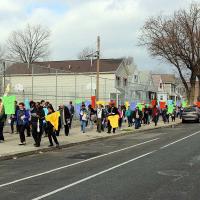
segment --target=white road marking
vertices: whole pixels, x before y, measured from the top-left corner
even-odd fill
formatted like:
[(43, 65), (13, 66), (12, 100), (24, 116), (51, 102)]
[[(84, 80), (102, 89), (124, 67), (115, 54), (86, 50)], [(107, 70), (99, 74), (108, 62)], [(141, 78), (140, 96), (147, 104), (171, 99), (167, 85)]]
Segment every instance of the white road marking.
[(80, 164), (88, 162), (92, 160), (93, 160), (104, 157), (117, 153), (123, 151), (136, 147), (149, 143), (154, 141), (159, 140), (159, 138), (155, 138), (155, 139), (150, 140), (134, 145), (124, 148), (114, 151), (104, 154), (94, 157), (81, 161), (67, 165), (57, 168), (47, 171), (33, 175), (19, 179), (9, 182), (5, 183), (0, 185), (0, 188), (10, 185), (20, 182), (37, 177), (48, 174), (64, 169)]
[(39, 200), (43, 199), (47, 197), (55, 194), (62, 191), (79, 184), (83, 182), (87, 181), (101, 175), (113, 170), (120, 167), (128, 164), (139, 159), (147, 156), (156, 152), (158, 150), (154, 150), (154, 151), (141, 155), (125, 162), (119, 164), (107, 169), (100, 172), (87, 177), (79, 180), (75, 182), (60, 188), (53, 191), (40, 196), (33, 199), (31, 200)]
[(196, 132), (190, 135), (175, 141), (164, 146), (159, 149), (164, 149), (172, 145), (187, 139), (200, 133), (200, 131)]

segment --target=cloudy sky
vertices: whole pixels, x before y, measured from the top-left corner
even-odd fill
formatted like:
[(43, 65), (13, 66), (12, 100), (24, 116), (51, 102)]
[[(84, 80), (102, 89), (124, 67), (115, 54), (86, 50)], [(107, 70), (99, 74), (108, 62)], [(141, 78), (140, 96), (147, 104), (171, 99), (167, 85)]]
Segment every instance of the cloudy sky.
[(56, 60), (76, 59), (79, 52), (85, 47), (95, 48), (97, 35), (101, 35), (101, 50), (104, 58), (115, 58), (127, 56), (132, 56), (139, 68), (166, 71), (169, 67), (159, 61), (152, 59), (144, 49), (137, 46), (140, 29), (148, 17), (157, 15), (161, 13), (167, 15), (173, 13), (174, 10), (187, 7), (193, 0), (0, 0), (0, 43), (4, 45), (11, 31), (23, 28), (27, 23), (34, 24), (41, 24), (48, 27), (51, 31), (51, 54), (48, 59)]

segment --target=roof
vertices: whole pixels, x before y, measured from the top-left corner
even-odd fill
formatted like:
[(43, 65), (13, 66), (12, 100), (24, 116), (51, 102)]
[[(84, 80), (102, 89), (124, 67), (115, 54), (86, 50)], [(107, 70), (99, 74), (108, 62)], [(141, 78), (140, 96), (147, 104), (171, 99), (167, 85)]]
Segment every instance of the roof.
[(162, 81), (162, 83), (167, 83), (176, 84), (176, 78), (174, 74), (152, 74), (152, 75), (154, 82), (155, 85), (159, 85), (160, 81), (161, 79)]
[(171, 74), (161, 74), (161, 78), (163, 83), (170, 83), (175, 84), (176, 83), (176, 79), (175, 75)]
[[(91, 60), (68, 60), (64, 61), (54, 61), (36, 62), (30, 65), (34, 66), (34, 74), (53, 73), (55, 73), (57, 69), (59, 73), (79, 73), (96, 72), (97, 61), (93, 59), (92, 63)], [(7, 68), (6, 70), (6, 74), (8, 75), (31, 74), (32, 72), (32, 67), (28, 67), (28, 63), (15, 63)], [(123, 59), (101, 59), (100, 62), (100, 72), (115, 72), (123, 61)]]

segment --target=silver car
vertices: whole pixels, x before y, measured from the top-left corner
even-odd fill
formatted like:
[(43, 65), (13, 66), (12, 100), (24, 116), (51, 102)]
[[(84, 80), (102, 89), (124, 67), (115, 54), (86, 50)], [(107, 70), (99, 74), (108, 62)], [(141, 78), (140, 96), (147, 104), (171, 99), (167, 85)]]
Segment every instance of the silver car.
[(189, 108), (185, 108), (183, 111), (182, 116), (182, 121), (183, 123), (187, 121), (191, 121), (200, 122), (200, 109), (197, 107), (187, 107)]

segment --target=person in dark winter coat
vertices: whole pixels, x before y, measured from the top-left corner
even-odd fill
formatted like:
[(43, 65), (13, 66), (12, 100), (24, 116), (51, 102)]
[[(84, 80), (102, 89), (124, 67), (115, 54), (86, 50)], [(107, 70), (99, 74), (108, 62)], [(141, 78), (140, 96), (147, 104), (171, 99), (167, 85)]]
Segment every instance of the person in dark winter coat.
[(152, 120), (155, 124), (156, 127), (159, 119), (159, 117), (160, 113), (158, 107), (157, 109), (156, 104), (153, 108), (152, 115)]
[(71, 129), (73, 117), (75, 112), (75, 109), (72, 103), (72, 101), (70, 101), (69, 104), (68, 108), (70, 113), (71, 119), (70, 117), (69, 129)]
[(67, 106), (61, 105), (60, 108), (60, 118), (61, 126), (65, 127), (64, 128), (65, 134), (67, 137), (69, 134), (69, 128), (70, 124), (71, 116), (70, 112)]
[(142, 111), (140, 111), (138, 107), (137, 107), (133, 113), (133, 117), (135, 120), (135, 129), (139, 129), (137, 128), (141, 127), (141, 121), (143, 117)]
[[(56, 147), (59, 147), (59, 143), (56, 136), (56, 132), (54, 126), (48, 121), (47, 120), (46, 129), (47, 127), (47, 132), (50, 144), (49, 147), (52, 147), (53, 145), (53, 141), (54, 139), (55, 144), (56, 142)], [(50, 103), (47, 108), (48, 108), (48, 115), (49, 115), (55, 112), (52, 105)], [(51, 139), (53, 138), (53, 140)]]
[(29, 121), (30, 115), (29, 111), (25, 109), (25, 106), (23, 102), (21, 103), (19, 103), (19, 110), (17, 112), (17, 122), (19, 131), (20, 139), (21, 143), (18, 145), (25, 145), (26, 143), (25, 136), (24, 132), (27, 126), (28, 124), (29, 126)]
[(42, 106), (38, 105), (35, 104), (35, 101), (32, 105), (31, 110), (30, 108), (31, 115), (31, 119), (32, 135), (33, 137), (35, 142), (34, 146), (37, 147), (41, 146), (40, 145), (42, 133), (43, 123), (44, 117), (45, 119), (45, 114)]
[[(114, 115), (119, 115), (118, 109), (116, 108), (114, 103), (111, 103), (111, 104), (108, 109), (108, 112), (107, 117)], [(110, 122), (108, 119), (108, 126), (107, 124), (108, 128), (108, 132), (106, 133), (111, 133), (111, 132), (112, 127)], [(115, 133), (116, 129), (117, 128), (113, 128), (113, 133)]]
[(0, 142), (3, 142), (4, 140), (3, 130), (4, 126), (7, 116), (5, 114), (4, 105), (3, 107), (2, 99), (0, 99)]
[(99, 104), (97, 108), (97, 132), (101, 133), (101, 131), (105, 131), (104, 130), (103, 122), (105, 118), (105, 110), (104, 110), (102, 105)]

